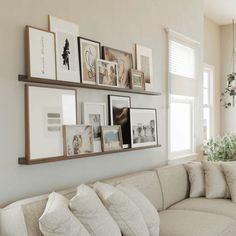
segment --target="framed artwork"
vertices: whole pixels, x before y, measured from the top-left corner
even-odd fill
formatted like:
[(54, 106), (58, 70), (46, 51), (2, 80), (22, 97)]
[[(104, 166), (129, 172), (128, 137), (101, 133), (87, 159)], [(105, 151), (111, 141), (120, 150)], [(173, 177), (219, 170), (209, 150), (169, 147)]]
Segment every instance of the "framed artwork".
[(130, 111), (130, 119), (131, 139), (131, 146), (132, 148), (139, 147), (149, 146), (158, 144), (157, 129), (157, 122), (156, 109), (149, 109), (135, 108), (131, 108)]
[(80, 64), (81, 77), (82, 83), (95, 84), (96, 84), (96, 63), (97, 59), (100, 59), (100, 51), (101, 51), (100, 47), (100, 42), (98, 42), (84, 38), (80, 37), (78, 37), (79, 50)]
[(118, 65), (118, 73), (119, 77), (118, 82), (118, 87), (125, 88), (129, 88), (130, 86), (130, 76), (129, 72), (133, 67), (133, 58), (131, 53), (126, 52), (119, 50), (103, 46), (102, 48), (103, 50), (103, 56), (105, 60), (116, 62)]
[(94, 147), (94, 152), (100, 152), (102, 151), (101, 140), (101, 126), (103, 126), (107, 125), (106, 118), (106, 104), (104, 103), (86, 103), (88, 102), (84, 103), (83, 104), (82, 122), (86, 125), (92, 125), (93, 127), (93, 133), (94, 143), (93, 141)]
[(144, 73), (145, 86), (146, 90), (151, 91), (154, 89), (153, 78), (153, 73), (152, 54), (152, 49), (144, 47), (140, 45), (136, 44), (136, 61), (137, 69), (143, 71)]
[(65, 156), (72, 156), (85, 154), (92, 153), (93, 151), (93, 127), (89, 125), (66, 125), (64, 126), (63, 127), (64, 147), (64, 152)]
[(29, 26), (26, 26), (25, 34), (26, 46), (26, 56), (27, 74), (29, 77), (47, 79), (56, 80), (56, 69), (55, 46), (55, 34), (44, 30)]
[(63, 148), (63, 134), (62, 125), (75, 125), (77, 121), (77, 110), (76, 105), (77, 95), (75, 89), (69, 89), (50, 87), (46, 87), (31, 85), (25, 85), (25, 97), (26, 137), (26, 159), (29, 160), (42, 159), (46, 158), (62, 156), (64, 155)]
[(103, 126), (101, 127), (102, 143), (102, 148), (104, 152), (109, 151), (122, 149), (123, 147), (122, 135), (121, 128), (120, 126)]
[(137, 70), (131, 69), (130, 74), (131, 80), (130, 78), (131, 84), (131, 89), (138, 90), (145, 90), (145, 83), (144, 76), (144, 72)]
[(104, 60), (98, 59), (97, 62), (97, 67), (96, 71), (97, 75), (97, 83), (100, 85), (113, 87), (117, 87), (118, 85), (118, 65), (117, 63)]
[(130, 124), (129, 113), (129, 109), (131, 106), (131, 98), (128, 96), (122, 96), (108, 95), (109, 109), (109, 110), (110, 125), (121, 125), (123, 144), (123, 148), (128, 148), (130, 145)]
[(77, 38), (79, 35), (79, 29), (78, 25), (49, 15), (49, 27), (50, 31), (55, 33), (56, 43), (56, 55), (57, 79), (63, 81), (77, 82), (78, 84), (80, 81), (80, 70), (79, 66), (78, 45)]

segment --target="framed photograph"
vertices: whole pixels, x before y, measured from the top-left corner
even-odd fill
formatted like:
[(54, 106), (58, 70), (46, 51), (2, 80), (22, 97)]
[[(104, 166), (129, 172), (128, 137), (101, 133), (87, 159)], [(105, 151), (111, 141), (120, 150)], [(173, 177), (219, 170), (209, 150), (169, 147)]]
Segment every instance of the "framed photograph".
[(157, 120), (156, 109), (149, 109), (135, 108), (131, 108), (130, 111), (130, 119), (131, 139), (131, 146), (132, 148), (139, 147), (149, 146), (158, 144), (157, 129)]
[(131, 69), (130, 73), (131, 81), (131, 89), (138, 90), (145, 90), (145, 83), (144, 76), (144, 72), (137, 70)]
[(81, 77), (82, 83), (95, 84), (96, 84), (96, 63), (97, 59), (100, 59), (101, 44), (98, 42), (88, 39), (80, 37), (78, 37), (79, 50), (80, 64)]
[(103, 52), (103, 58), (106, 60), (116, 62), (118, 65), (118, 73), (119, 77), (118, 82), (118, 87), (125, 88), (129, 88), (130, 86), (130, 75), (129, 71), (133, 68), (133, 58), (131, 53), (126, 52), (119, 50), (103, 46), (102, 48)]
[(130, 124), (129, 113), (129, 109), (131, 106), (131, 98), (128, 96), (122, 96), (108, 95), (109, 109), (109, 113), (110, 125), (121, 125), (123, 144), (123, 148), (127, 148), (130, 147), (130, 141), (131, 143), (130, 136)]
[(44, 30), (29, 26), (26, 26), (25, 34), (26, 46), (26, 65), (27, 67), (26, 69), (28, 77), (56, 80), (56, 69), (55, 46), (55, 34)]
[(91, 153), (93, 152), (93, 130), (92, 126), (88, 125), (66, 125), (64, 126), (63, 127), (64, 147), (64, 152), (65, 156), (73, 156)]
[(46, 158), (64, 156), (63, 147), (63, 132), (62, 125), (75, 125), (77, 121), (77, 110), (76, 105), (77, 95), (75, 89), (67, 89), (51, 87), (47, 87), (31, 85), (25, 85), (25, 97), (26, 137), (26, 160), (42, 159)]
[(102, 141), (102, 148), (104, 152), (109, 151), (118, 150), (123, 148), (123, 145), (121, 127), (119, 126), (103, 126), (101, 127)]
[(101, 126), (103, 126), (107, 125), (106, 118), (106, 104), (104, 103), (89, 103), (85, 102), (87, 103), (83, 103), (82, 108), (83, 108), (82, 117), (82, 122), (86, 125), (92, 125), (93, 127), (93, 133), (94, 143), (93, 141), (94, 147), (94, 152), (100, 152), (102, 151), (101, 140)]
[(104, 60), (98, 59), (97, 62), (97, 71), (96, 69), (97, 77), (97, 83), (100, 85), (113, 87), (117, 87), (118, 85), (118, 65), (117, 63)]
[(79, 66), (78, 45), (77, 38), (79, 35), (79, 29), (78, 25), (49, 15), (49, 27), (50, 31), (55, 33), (56, 43), (56, 57), (57, 79), (63, 81), (77, 82), (78, 84), (80, 81), (80, 70)]
[(143, 71), (144, 73), (145, 86), (146, 90), (151, 91), (154, 89), (153, 78), (153, 73), (152, 54), (152, 49), (144, 47), (140, 45), (136, 44), (136, 61), (137, 69)]

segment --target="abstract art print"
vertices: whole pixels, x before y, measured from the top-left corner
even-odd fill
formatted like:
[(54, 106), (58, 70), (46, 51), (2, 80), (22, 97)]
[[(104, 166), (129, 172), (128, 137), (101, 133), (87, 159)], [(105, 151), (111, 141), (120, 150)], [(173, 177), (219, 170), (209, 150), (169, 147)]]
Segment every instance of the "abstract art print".
[(120, 126), (103, 126), (101, 127), (102, 139), (102, 144), (103, 150), (104, 152), (108, 151), (112, 151), (122, 149), (123, 147), (122, 135), (121, 128)]
[(110, 126), (111, 125), (119, 125), (121, 126), (123, 141), (123, 148), (128, 148), (130, 145), (130, 126), (129, 113), (129, 109), (131, 106), (131, 98), (128, 96), (122, 96), (108, 95), (109, 109)]
[(77, 38), (79, 35), (79, 29), (78, 25), (49, 15), (49, 25), (50, 31), (55, 33), (56, 37), (56, 50), (57, 78), (58, 80), (74, 82), (80, 83), (80, 70), (79, 66), (78, 47)]
[(86, 125), (67, 125), (63, 127), (64, 145), (64, 152), (65, 156), (73, 156), (77, 155), (88, 154), (93, 152), (93, 130), (92, 126)]
[(117, 87), (118, 85), (118, 65), (117, 63), (104, 60), (98, 59), (97, 62), (97, 71), (96, 69), (97, 77), (97, 83), (100, 85), (113, 87)]
[(131, 79), (131, 89), (138, 90), (145, 90), (145, 83), (144, 76), (144, 72), (137, 70), (131, 69), (131, 73), (130, 71), (131, 77), (130, 75)]
[(118, 72), (119, 76), (118, 83), (118, 87), (125, 88), (129, 88), (130, 86), (130, 75), (129, 71), (133, 68), (133, 58), (131, 53), (126, 52), (119, 50), (103, 46), (102, 48), (103, 50), (103, 56), (105, 60), (116, 62), (118, 65)]
[(97, 59), (100, 59), (100, 43), (95, 41), (80, 37), (78, 38), (79, 50), (80, 61), (81, 75), (82, 83), (95, 84), (96, 84), (96, 63)]
[(130, 111), (130, 119), (131, 139), (131, 146), (132, 148), (156, 145), (158, 144), (157, 129), (157, 124), (156, 109), (151, 109), (135, 108), (131, 108)]

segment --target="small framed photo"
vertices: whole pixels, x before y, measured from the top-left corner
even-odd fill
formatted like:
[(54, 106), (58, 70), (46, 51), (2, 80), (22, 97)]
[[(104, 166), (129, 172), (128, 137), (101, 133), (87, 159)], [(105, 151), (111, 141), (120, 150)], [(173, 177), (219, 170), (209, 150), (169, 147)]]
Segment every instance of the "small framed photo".
[(55, 47), (55, 34), (44, 30), (29, 26), (26, 26), (25, 34), (26, 46), (26, 56), (27, 74), (29, 77), (56, 80), (56, 70)]
[(119, 126), (103, 126), (101, 127), (102, 139), (102, 144), (103, 150), (104, 152), (109, 151), (118, 150), (123, 148), (123, 145), (121, 127)]
[(79, 35), (79, 25), (57, 18), (49, 15), (49, 27), (50, 31), (55, 33), (56, 43), (56, 55), (57, 79), (63, 81), (75, 82), (80, 83), (80, 71), (78, 51), (78, 45), (77, 38)]
[(158, 144), (157, 127), (157, 120), (156, 109), (152, 109), (134, 108), (130, 108), (130, 119), (131, 139), (131, 146), (132, 148), (156, 145)]
[(103, 126), (107, 125), (106, 116), (106, 104), (104, 103), (90, 103), (86, 102), (82, 104), (82, 111), (83, 109), (82, 116), (82, 122), (86, 125), (92, 125), (93, 127), (94, 147), (94, 152), (102, 152), (101, 135), (101, 126)]
[(118, 64), (114, 62), (106, 61), (107, 60), (98, 59), (97, 62), (97, 71), (96, 69), (97, 77), (97, 83), (100, 85), (113, 87), (117, 87), (118, 85)]
[(143, 72), (139, 70), (137, 70), (131, 69), (130, 73), (131, 81), (131, 89), (138, 90), (145, 90), (145, 83), (144, 76), (144, 72)]
[(136, 44), (136, 65), (138, 70), (140, 70), (144, 72), (145, 88), (147, 91), (151, 91), (154, 89), (153, 74), (152, 54), (152, 49)]
[(130, 76), (129, 72), (133, 67), (133, 58), (132, 53), (130, 53), (116, 49), (115, 49), (108, 47), (104, 46), (102, 47), (103, 53), (103, 58), (106, 60), (116, 62), (118, 65), (118, 76), (119, 74), (118, 83), (118, 87), (125, 88), (129, 88), (130, 86)]
[(80, 37), (78, 37), (79, 51), (81, 74), (82, 83), (92, 84), (96, 84), (96, 63), (97, 59), (100, 59), (101, 44), (99, 42), (84, 38)]
[(108, 95), (109, 111), (110, 125), (121, 125), (123, 144), (123, 148), (127, 148), (130, 147), (130, 124), (129, 113), (129, 109), (131, 106), (131, 98), (128, 96), (124, 96)]
[(65, 125), (67, 126), (63, 126), (64, 147), (64, 152), (65, 156), (73, 156), (91, 153), (93, 152), (93, 130), (92, 126), (86, 125)]

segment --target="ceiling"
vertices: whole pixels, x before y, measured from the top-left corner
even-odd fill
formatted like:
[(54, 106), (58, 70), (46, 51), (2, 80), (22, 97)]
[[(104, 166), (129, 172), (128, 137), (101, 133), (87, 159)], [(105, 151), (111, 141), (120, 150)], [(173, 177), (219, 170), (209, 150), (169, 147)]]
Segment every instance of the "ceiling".
[(223, 25), (232, 23), (232, 19), (235, 19), (236, 22), (236, 0), (204, 0), (204, 10), (205, 16), (206, 16), (215, 22), (220, 25)]

